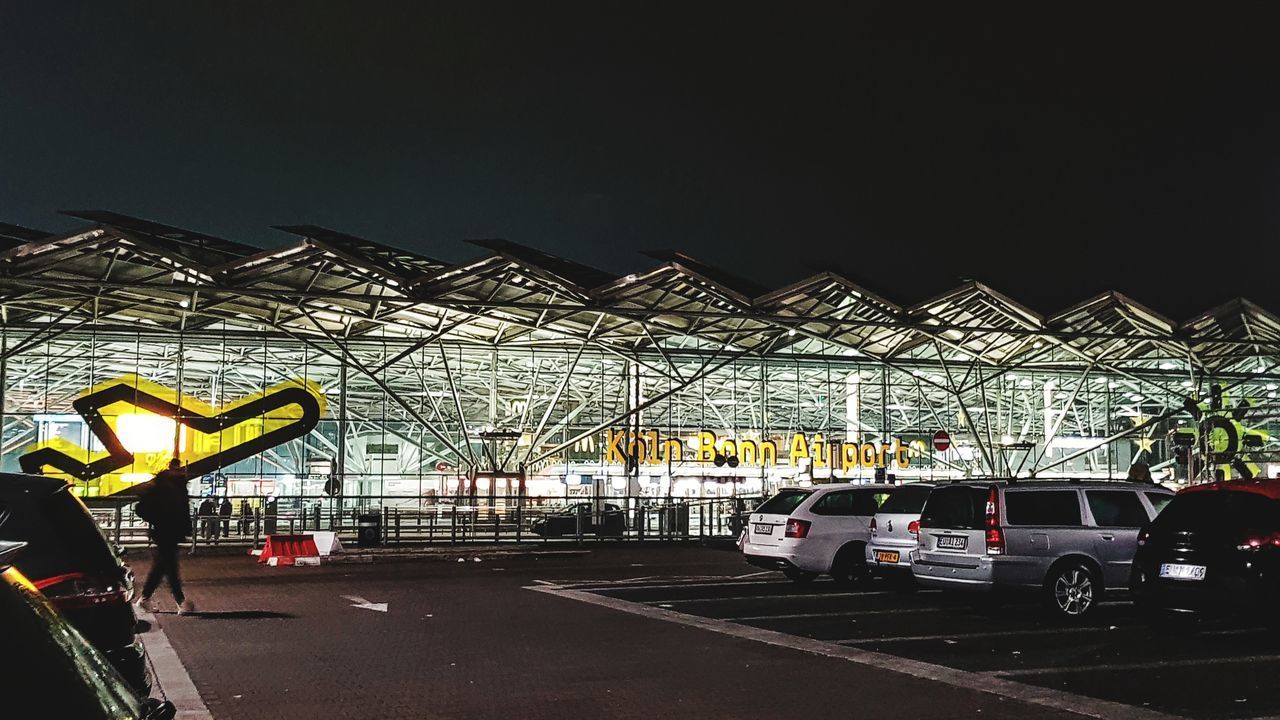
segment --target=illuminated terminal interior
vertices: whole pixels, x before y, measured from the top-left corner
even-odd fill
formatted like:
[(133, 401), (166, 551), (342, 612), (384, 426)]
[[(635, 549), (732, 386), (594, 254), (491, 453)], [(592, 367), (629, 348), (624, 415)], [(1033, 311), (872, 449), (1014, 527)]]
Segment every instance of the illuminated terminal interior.
[(63, 236), (4, 226), (0, 286), (3, 469), (61, 475), (87, 496), (109, 495), (150, 477), (176, 454), (208, 491), (237, 495), (318, 496), (339, 488), (343, 496), (564, 498), (580, 495), (699, 497), (756, 494), (787, 484), (1009, 476), (1113, 478), (1142, 461), (1165, 483), (1274, 474), (1280, 317), (1240, 299), (1179, 323), (1118, 293), (1103, 294), (1047, 317), (976, 281), (907, 308), (829, 272), (766, 293), (682, 254), (657, 255), (649, 269), (618, 277), (506, 241), (478, 242), (476, 260), (454, 265), (314, 226), (286, 227), (293, 241), (268, 250), (97, 210), (77, 214), (87, 225)]

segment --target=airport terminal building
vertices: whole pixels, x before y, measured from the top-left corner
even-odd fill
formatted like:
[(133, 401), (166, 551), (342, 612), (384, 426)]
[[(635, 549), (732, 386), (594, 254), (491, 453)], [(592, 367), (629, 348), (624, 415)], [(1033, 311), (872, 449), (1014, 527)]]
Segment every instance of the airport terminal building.
[(617, 277), (510, 242), (479, 241), (480, 258), (454, 265), (314, 226), (285, 227), (295, 241), (270, 251), (107, 212), (84, 212), (85, 228), (61, 236), (0, 226), (0, 375), (3, 469), (66, 476), (86, 496), (106, 496), (147, 479), (177, 453), (206, 492), (267, 496), (562, 498), (583, 495), (692, 498), (764, 493), (782, 484), (1009, 476), (1120, 478), (1138, 461), (1167, 483), (1275, 474), (1280, 317), (1240, 299), (1180, 323), (1113, 292), (1045, 317), (977, 281), (907, 308), (827, 272), (761, 295), (715, 268), (673, 253), (643, 272)]

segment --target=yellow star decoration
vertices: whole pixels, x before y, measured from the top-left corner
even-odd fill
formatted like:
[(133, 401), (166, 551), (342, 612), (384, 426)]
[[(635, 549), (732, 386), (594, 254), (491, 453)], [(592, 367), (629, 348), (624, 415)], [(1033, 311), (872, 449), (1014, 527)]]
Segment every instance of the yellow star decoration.
[[(1148, 430), (1146, 434), (1135, 439), (1139, 452), (1152, 452), (1155, 440), (1153, 436), (1153, 430)], [(1133, 426), (1137, 427), (1149, 421), (1149, 417), (1139, 413), (1131, 419)]]

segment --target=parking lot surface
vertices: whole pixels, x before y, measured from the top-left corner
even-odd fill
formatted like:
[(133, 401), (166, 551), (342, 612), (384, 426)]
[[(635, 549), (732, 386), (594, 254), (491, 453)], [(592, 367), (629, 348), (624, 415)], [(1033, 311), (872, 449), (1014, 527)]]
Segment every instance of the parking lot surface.
[(824, 579), (803, 586), (745, 565), (735, 552), (697, 547), (585, 545), (587, 552), (477, 556), (465, 550), (426, 559), (315, 567), (267, 568), (244, 556), (188, 558), (184, 568), (188, 590), (201, 612), (177, 617), (160, 591), (156, 618), (215, 720), (347, 718), (720, 718), (837, 717), (1164, 720), (1171, 718), (1260, 718), (1280, 715), (1280, 641), (1246, 623), (1210, 625), (1191, 635), (1152, 631), (1124, 601), (1107, 603), (1086, 623), (1066, 626), (1027, 601), (996, 605), (989, 598), (906, 591), (882, 581), (848, 591)]
[(550, 590), (563, 596), (715, 631), (815, 652), (829, 652), (861, 664), (884, 667), (1030, 701), (1045, 707), (1071, 708), (1094, 717), (1258, 718), (1280, 716), (1280, 638), (1242, 617), (1177, 629), (1151, 626), (1124, 596), (1103, 604), (1089, 620), (1074, 623), (1055, 618), (1031, 598), (1007, 598), (910, 590), (902, 584), (878, 580), (850, 591), (824, 579), (800, 586), (773, 572), (752, 572), (746, 567), (733, 578), (648, 578), (636, 581), (566, 584)]

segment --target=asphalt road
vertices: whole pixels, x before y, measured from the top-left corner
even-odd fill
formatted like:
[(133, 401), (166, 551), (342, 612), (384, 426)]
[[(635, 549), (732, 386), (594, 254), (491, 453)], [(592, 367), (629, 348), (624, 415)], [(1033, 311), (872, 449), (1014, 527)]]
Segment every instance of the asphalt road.
[(1214, 627), (1192, 636), (1163, 636), (1146, 628), (1126, 604), (1103, 606), (1096, 621), (1077, 627), (1058, 625), (1029, 605), (993, 607), (935, 593), (909, 593), (878, 583), (856, 592), (839, 591), (826, 581), (797, 587), (773, 573), (757, 573), (729, 550), (632, 545), (594, 548), (586, 554), (488, 555), (478, 562), (453, 556), (360, 565), (267, 568), (243, 556), (190, 558), (183, 568), (189, 594), (202, 611), (192, 617), (160, 612), (157, 618), (216, 720), (316, 718), (767, 718), (790, 717), (991, 718), (1160, 717), (1155, 711), (1193, 718), (1245, 718), (1280, 713), (1280, 687), (1269, 679), (1280, 669), (1280, 642), (1246, 627)]

